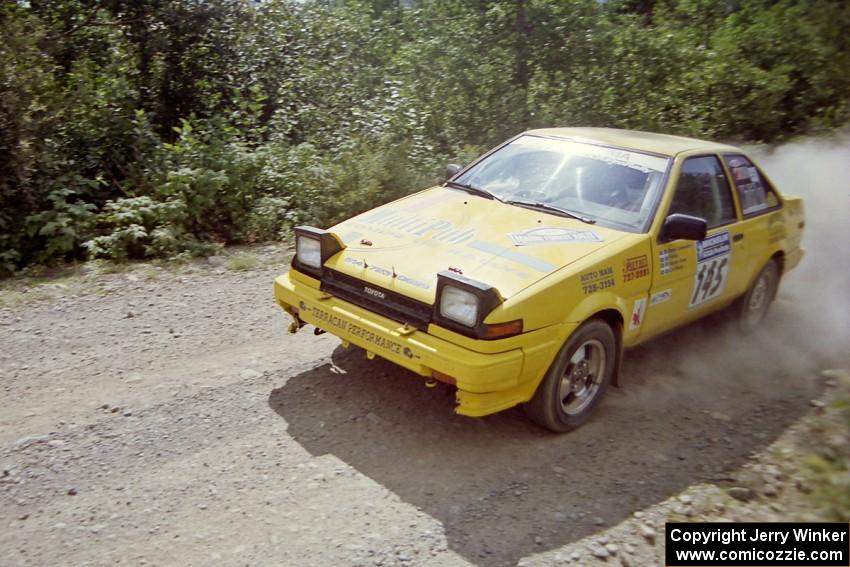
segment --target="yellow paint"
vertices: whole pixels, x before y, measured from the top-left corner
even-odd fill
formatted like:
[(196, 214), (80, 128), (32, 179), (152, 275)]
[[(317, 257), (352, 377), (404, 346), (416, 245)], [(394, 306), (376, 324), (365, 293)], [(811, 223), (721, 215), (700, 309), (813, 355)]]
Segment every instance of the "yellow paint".
[[(343, 240), (347, 248), (327, 261), (324, 266), (431, 305), (435, 301), (436, 274), (451, 267), (461, 271), (463, 275), (495, 286), (505, 301), (486, 317), (487, 324), (523, 319), (523, 334), (493, 341), (476, 340), (430, 323), (426, 333), (321, 292), (317, 279), (293, 270), (275, 279), (276, 300), (286, 311), (353, 344), (428, 378), (435, 371), (457, 379), (458, 413), (479, 417), (529, 400), (563, 343), (581, 323), (604, 311), (621, 320), (622, 342), (627, 348), (726, 306), (745, 292), (765, 263), (775, 254), (784, 255), (783, 271), (793, 268), (800, 260), (803, 212), (801, 199), (783, 196), (781, 209), (748, 219), (742, 217), (736, 193), (737, 222), (710, 230), (708, 238), (729, 239), (728, 273), (713, 297), (711, 284), (697, 290), (698, 268), (697, 242), (689, 241), (660, 242), (658, 237), (685, 157), (726, 152), (743, 153), (735, 148), (677, 137), (599, 129), (552, 129), (539, 132), (671, 155), (674, 163), (654, 220), (647, 233), (629, 233), (513, 206), (443, 187), (434, 187), (354, 217), (329, 229)], [(517, 246), (511, 236), (543, 227), (593, 233), (599, 241), (581, 240), (566, 243)], [(673, 271), (661, 259), (676, 259)]]

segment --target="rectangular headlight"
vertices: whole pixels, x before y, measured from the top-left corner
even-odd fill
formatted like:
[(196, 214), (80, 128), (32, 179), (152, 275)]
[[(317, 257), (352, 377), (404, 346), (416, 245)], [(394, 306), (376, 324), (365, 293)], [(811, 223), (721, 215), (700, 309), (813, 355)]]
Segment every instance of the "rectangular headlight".
[(520, 334), (523, 330), (523, 323), (521, 319), (493, 324), (484, 323), (484, 319), (498, 306), (503, 302), (503, 298), (496, 288), (490, 285), (450, 271), (438, 272), (436, 296), (433, 313), (433, 322), (445, 328), (473, 338), (489, 340), (498, 339)]
[(292, 262), (293, 268), (318, 278), (322, 278), (322, 269), (325, 262), (346, 247), (338, 236), (329, 231), (307, 226), (295, 227), (296, 252)]
[(316, 269), (320, 269), (322, 265), (321, 244), (321, 240), (305, 235), (298, 235), (296, 238), (296, 256), (299, 263)]
[(447, 285), (443, 287), (440, 301), (440, 314), (446, 318), (469, 327), (474, 327), (478, 321), (478, 315), (480, 302), (478, 296), (471, 292), (452, 285)]

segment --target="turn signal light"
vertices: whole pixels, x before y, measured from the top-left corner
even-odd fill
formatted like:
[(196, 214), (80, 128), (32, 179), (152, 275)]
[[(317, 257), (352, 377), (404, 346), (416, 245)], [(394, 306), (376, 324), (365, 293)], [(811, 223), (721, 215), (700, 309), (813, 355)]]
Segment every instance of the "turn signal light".
[(491, 339), (504, 338), (520, 334), (523, 330), (523, 319), (518, 319), (509, 322), (492, 324), (485, 324), (483, 327), (483, 339)]

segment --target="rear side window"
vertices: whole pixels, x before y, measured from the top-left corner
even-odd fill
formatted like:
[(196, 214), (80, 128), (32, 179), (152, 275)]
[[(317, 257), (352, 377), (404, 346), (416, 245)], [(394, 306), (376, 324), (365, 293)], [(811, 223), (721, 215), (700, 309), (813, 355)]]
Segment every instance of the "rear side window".
[(729, 168), (738, 193), (742, 209), (742, 213), (746, 216), (769, 210), (779, 205), (779, 200), (775, 192), (765, 180), (750, 160), (741, 155), (729, 155), (724, 157), (726, 163)]
[(689, 157), (683, 164), (679, 179), (670, 209), (669, 214), (677, 213), (689, 215), (705, 219), (710, 228), (730, 223), (736, 221), (736, 214), (730, 188), (727, 179), (720, 162), (716, 156)]

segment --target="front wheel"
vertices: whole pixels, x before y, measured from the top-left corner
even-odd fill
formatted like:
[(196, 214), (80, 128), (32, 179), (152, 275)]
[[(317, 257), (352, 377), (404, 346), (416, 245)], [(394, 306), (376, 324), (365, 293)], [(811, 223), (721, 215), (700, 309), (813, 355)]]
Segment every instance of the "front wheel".
[(615, 369), (618, 355), (615, 336), (611, 326), (602, 320), (594, 319), (585, 323), (574, 332), (559, 352), (531, 400), (523, 408), (532, 421), (555, 432), (565, 432), (575, 429), (587, 421), (607, 390)]
[(779, 282), (779, 269), (775, 260), (771, 259), (763, 268), (745, 294), (739, 301), (737, 308), (740, 328), (745, 332), (752, 332), (759, 326), (767, 312), (771, 302), (775, 298)]

